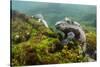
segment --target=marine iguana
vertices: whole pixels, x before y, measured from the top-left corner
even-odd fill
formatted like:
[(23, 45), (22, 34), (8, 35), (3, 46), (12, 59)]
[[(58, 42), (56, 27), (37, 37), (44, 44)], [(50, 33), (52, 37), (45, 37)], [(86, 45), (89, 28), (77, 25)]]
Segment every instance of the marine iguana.
[(37, 14), (34, 16), (32, 16), (33, 19), (33, 17), (38, 19), (38, 22), (43, 22), (43, 24), (46, 25), (44, 26), (48, 28), (49, 27), (46, 21), (45, 21), (43, 16), (41, 15), (43, 14)]
[[(65, 34), (65, 36), (63, 40), (68, 41), (69, 39), (68, 40), (69, 36), (68, 34), (71, 33), (71, 36), (70, 37), (75, 39), (76, 40), (80, 42), (80, 45), (84, 53), (86, 49), (86, 37), (85, 33), (82, 28), (80, 24), (78, 22), (74, 21), (73, 21), (70, 19), (66, 17), (66, 18), (62, 20), (57, 22), (55, 25), (56, 29), (60, 30), (61, 31)], [(67, 39), (67, 40), (64, 39), (68, 38)], [(66, 43), (68, 43), (67, 41)]]

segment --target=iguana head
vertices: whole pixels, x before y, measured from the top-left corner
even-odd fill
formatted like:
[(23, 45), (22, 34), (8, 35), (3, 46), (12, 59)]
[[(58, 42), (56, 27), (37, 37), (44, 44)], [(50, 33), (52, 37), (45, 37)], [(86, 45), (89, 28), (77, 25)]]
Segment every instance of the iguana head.
[(78, 22), (74, 21), (73, 21), (70, 19), (66, 17), (64, 20), (58, 21), (55, 25), (57, 29), (61, 30), (65, 30), (67, 28), (71, 28), (80, 27), (80, 24)]

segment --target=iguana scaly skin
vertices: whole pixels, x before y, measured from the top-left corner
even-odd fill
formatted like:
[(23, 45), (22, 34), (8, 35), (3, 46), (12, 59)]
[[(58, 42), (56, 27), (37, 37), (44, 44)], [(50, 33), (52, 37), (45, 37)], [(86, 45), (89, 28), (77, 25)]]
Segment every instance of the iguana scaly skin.
[[(75, 21), (72, 21), (72, 20), (66, 17), (64, 20), (59, 21), (55, 25), (58, 30), (62, 31), (65, 34), (65, 38), (68, 38), (69, 36), (68, 36), (68, 33), (72, 32), (75, 36), (73, 38), (81, 43), (80, 44), (84, 52), (86, 50), (86, 36), (85, 33), (79, 23)], [(70, 37), (71, 37), (71, 36)]]

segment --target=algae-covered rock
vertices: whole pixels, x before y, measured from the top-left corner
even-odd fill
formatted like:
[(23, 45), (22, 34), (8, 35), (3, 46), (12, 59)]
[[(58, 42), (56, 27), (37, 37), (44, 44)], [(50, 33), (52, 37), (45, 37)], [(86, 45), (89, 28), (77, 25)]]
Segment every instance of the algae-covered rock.
[[(42, 55), (48, 54), (56, 51), (57, 50), (56, 48), (59, 43), (59, 39), (57, 38), (57, 34), (48, 28), (46, 28), (42, 22), (37, 22), (39, 21), (35, 19), (30, 17), (26, 16), (25, 17), (25, 15), (15, 11), (12, 11), (12, 16), (14, 16), (10, 19), (12, 19), (12, 24), (11, 22), (12, 26), (11, 25), (12, 29), (12, 47), (13, 45), (12, 50), (12, 65), (23, 65), (36, 64), (40, 64), (40, 60), (38, 56), (39, 54), (42, 58)], [(27, 18), (28, 21), (22, 19), (26, 19)]]
[(90, 33), (86, 33), (87, 39), (87, 50), (86, 51), (88, 55), (92, 58), (96, 60), (96, 53), (97, 51), (96, 46), (97, 48), (96, 43), (96, 33), (94, 32), (88, 32)]
[[(32, 65), (49, 64), (55, 64), (68, 63), (75, 62), (73, 63), (80, 62), (84, 62), (88, 61), (86, 57), (82, 54), (80, 54), (81, 49), (80, 48), (78, 45), (80, 45), (80, 42), (79, 42), (74, 39), (73, 39), (68, 43), (69, 44), (65, 43), (66, 45), (63, 44), (62, 41), (61, 35), (49, 28), (45, 27), (45, 25), (41, 22), (43, 21), (39, 22), (38, 21), (37, 19), (33, 17), (33, 18), (20, 13), (15, 11), (12, 11), (12, 15), (11, 20), (12, 20), (11, 25), (11, 31), (12, 29), (11, 34), (12, 34), (11, 39), (12, 42), (11, 47), (11, 53), (12, 51), (11, 58), (11, 65), (15, 66), (26, 65)], [(89, 34), (91, 33), (87, 34), (87, 38), (88, 38), (87, 40), (89, 44), (92, 44), (91, 36)], [(95, 42), (92, 43), (95, 44)], [(71, 37), (72, 38), (75, 36)]]

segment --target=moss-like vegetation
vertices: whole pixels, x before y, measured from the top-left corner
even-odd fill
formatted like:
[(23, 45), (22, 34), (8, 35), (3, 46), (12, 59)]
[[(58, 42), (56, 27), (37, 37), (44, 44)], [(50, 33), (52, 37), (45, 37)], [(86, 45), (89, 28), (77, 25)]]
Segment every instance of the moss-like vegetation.
[[(32, 65), (49, 64), (55, 64), (68, 63), (75, 62), (73, 63), (80, 62), (84, 62), (88, 61), (86, 56), (85, 56), (82, 54), (80, 54), (81, 49), (78, 46), (80, 43), (74, 40), (70, 43), (65, 45), (61, 43), (59, 37), (60, 37), (57, 33), (50, 29), (45, 27), (42, 23), (43, 22), (38, 22), (36, 19), (29, 17), (26, 16), (17, 12), (15, 12), (14, 17), (12, 20), (11, 26), (12, 28), (12, 39), (11, 37), (12, 42), (11, 49), (12, 49), (11, 53), (12, 51), (11, 65), (15, 66), (24, 65)], [(91, 32), (90, 33), (86, 33), (87, 37), (87, 41), (90, 46), (91, 44), (91, 49), (96, 50), (96, 34)]]
[(91, 57), (95, 59), (96, 61), (96, 49), (97, 51), (96, 46), (97, 48), (96, 43), (96, 33), (94, 32), (88, 32), (87, 34), (86, 32), (87, 40), (87, 52), (90, 56)]

